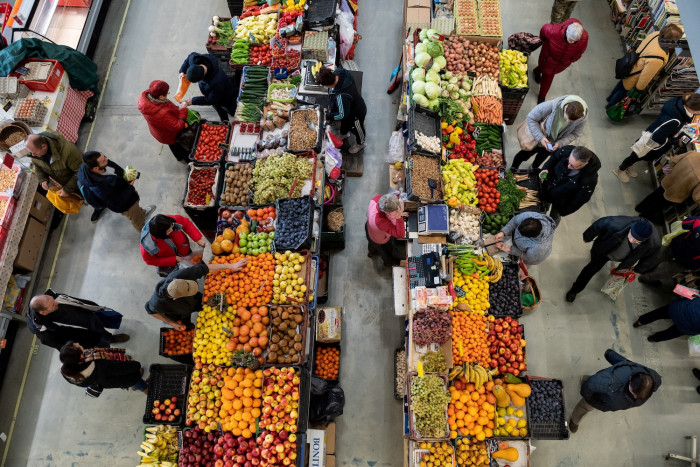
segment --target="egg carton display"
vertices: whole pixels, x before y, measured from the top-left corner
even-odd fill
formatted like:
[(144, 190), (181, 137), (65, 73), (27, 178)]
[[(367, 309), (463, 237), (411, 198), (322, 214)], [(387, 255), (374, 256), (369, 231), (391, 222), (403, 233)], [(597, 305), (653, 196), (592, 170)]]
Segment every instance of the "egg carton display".
[(19, 101), (15, 114), (15, 119), (24, 122), (32, 127), (41, 126), (47, 113), (47, 108), (39, 99), (31, 98), (26, 98)]
[(0, 96), (10, 99), (27, 97), (29, 93), (29, 89), (26, 85), (19, 83), (18, 77), (0, 77)]

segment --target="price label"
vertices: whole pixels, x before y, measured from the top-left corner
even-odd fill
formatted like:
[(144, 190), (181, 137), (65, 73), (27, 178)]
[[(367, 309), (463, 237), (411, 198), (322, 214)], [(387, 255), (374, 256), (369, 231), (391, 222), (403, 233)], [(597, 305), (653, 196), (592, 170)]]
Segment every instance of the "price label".
[(219, 150), (220, 149), (226, 150), (228, 151), (230, 146), (229, 144), (221, 142), (222, 143), (218, 143)]
[(454, 286), (454, 290), (456, 295), (460, 297), (464, 297), (466, 296), (466, 292), (460, 287), (458, 286)]
[(459, 343), (459, 355), (462, 356), (463, 356), (464, 353), (463, 348), (463, 343), (461, 340)]
[(222, 326), (222, 330), (226, 333), (230, 335), (233, 335), (233, 332), (225, 326)]
[(422, 378), (423, 376), (424, 378), (424, 372), (423, 363), (421, 362), (417, 362), (417, 368), (418, 376)]

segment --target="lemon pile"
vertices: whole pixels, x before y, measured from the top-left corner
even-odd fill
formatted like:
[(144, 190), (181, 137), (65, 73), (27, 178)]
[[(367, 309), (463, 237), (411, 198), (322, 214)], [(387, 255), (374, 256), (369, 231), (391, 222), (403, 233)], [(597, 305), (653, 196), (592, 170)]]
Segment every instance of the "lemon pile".
[(473, 467), (489, 467), (489, 458), (486, 445), (483, 441), (476, 441), (465, 437), (456, 440), (456, 463), (458, 466)]
[(468, 275), (462, 275), (456, 267), (454, 273), (454, 285), (459, 287), (465, 291), (466, 295), (462, 297), (457, 296), (454, 305), (461, 303), (467, 304), (473, 312), (484, 315), (490, 306), (489, 301), (489, 284), (485, 280)]
[(453, 467), (453, 455), (454, 451), (451, 443), (447, 442), (427, 443), (424, 442), (419, 444), (419, 448), (429, 450), (429, 453), (424, 454), (420, 463), (420, 467)]
[(193, 357), (200, 357), (202, 364), (214, 364), (218, 366), (229, 366), (234, 351), (228, 351), (226, 345), (230, 338), (230, 336), (224, 328), (231, 330), (233, 327), (233, 321), (235, 317), (235, 309), (231, 306), (225, 307), (221, 313), (218, 308), (213, 308), (205, 304), (198, 316), (193, 344)]
[(305, 303), (307, 288), (303, 276), (306, 270), (304, 266), (306, 260), (305, 256), (297, 252), (286, 251), (283, 253), (275, 253), (276, 266), (273, 281), (273, 304), (296, 304), (300, 302)]
[(494, 436), (500, 436), (523, 437), (527, 436), (528, 432), (526, 427), (527, 423), (525, 419), (523, 410), (519, 409), (514, 409), (511, 405), (506, 408), (498, 408), (498, 417), (496, 423), (496, 427), (493, 432)]

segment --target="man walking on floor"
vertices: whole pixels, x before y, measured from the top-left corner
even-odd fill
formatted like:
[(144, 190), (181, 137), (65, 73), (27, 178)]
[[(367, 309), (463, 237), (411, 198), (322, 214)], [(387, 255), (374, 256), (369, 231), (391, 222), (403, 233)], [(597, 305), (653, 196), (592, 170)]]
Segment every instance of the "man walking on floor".
[(144, 209), (139, 206), (139, 196), (134, 187), (135, 179), (127, 182), (124, 177), (124, 170), (117, 164), (109, 159), (102, 153), (95, 151), (88, 151), (82, 156), (83, 162), (78, 174), (78, 181), (80, 190), (85, 200), (96, 209), (91, 219), (95, 223), (106, 208), (129, 218), (133, 227), (140, 233), (148, 216), (155, 211), (156, 205), (149, 205)]
[(609, 260), (621, 263), (614, 270), (633, 270), (642, 274), (650, 271), (658, 264), (658, 256), (661, 246), (661, 236), (657, 228), (646, 219), (640, 217), (622, 216), (608, 216), (596, 220), (583, 234), (583, 242), (588, 243), (595, 240), (591, 250), (591, 260), (582, 270), (566, 295), (566, 302), (573, 302), (577, 294), (581, 292), (596, 273), (606, 265)]
[(569, 429), (572, 433), (576, 433), (582, 417), (595, 409), (603, 412), (624, 410), (643, 405), (649, 398), (661, 385), (661, 377), (656, 371), (627, 359), (609, 348), (605, 353), (605, 358), (612, 366), (598, 372), (591, 376), (581, 376), (582, 381), (580, 393), (582, 398), (575, 407), (569, 421)]

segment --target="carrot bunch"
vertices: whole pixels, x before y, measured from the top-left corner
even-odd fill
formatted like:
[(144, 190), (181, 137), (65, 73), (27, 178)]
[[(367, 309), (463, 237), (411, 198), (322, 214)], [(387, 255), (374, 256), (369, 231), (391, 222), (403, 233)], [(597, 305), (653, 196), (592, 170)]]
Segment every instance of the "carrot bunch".
[(241, 436), (251, 439), (256, 432), (256, 419), (261, 416), (263, 371), (239, 367), (237, 368), (228, 368), (224, 377), (224, 386), (221, 390), (221, 398), (222, 402), (219, 412), (222, 430), (231, 432), (235, 436)]
[(318, 347), (315, 360), (315, 368), (314, 373), (324, 379), (338, 379), (340, 351), (337, 347)]
[(477, 363), (485, 367), (489, 365), (490, 359), (487, 329), (487, 318), (479, 314), (452, 310), (452, 341), (453, 361), (455, 365), (460, 365), (465, 362), (468, 363)]
[(247, 257), (249, 261), (240, 272), (224, 271), (208, 274), (206, 279), (204, 288), (203, 301), (206, 302), (216, 294), (225, 294), (227, 303), (242, 307), (246, 307), (267, 305), (272, 300), (273, 292), (273, 286), (272, 281), (275, 274), (275, 260), (272, 254), (268, 252), (253, 256), (247, 256), (240, 254), (233, 254), (226, 256), (215, 257), (211, 263), (218, 264), (231, 264)]
[(471, 99), (472, 107), (474, 111), (475, 121), (500, 125), (503, 121), (502, 103), (495, 96), (472, 96)]

